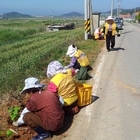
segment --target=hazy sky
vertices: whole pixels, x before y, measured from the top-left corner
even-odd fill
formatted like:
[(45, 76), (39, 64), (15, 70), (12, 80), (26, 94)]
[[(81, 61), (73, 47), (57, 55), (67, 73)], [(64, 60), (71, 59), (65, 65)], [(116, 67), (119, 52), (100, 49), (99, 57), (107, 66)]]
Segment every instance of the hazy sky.
[[(0, 14), (3, 14), (9, 12), (14, 12), (12, 11), (18, 12), (23, 14), (38, 15), (58, 15), (65, 14), (71, 12), (78, 12), (83, 14), (84, 12), (84, 1), (86, 0), (0, 0)], [(113, 0), (92, 0), (92, 6), (93, 12), (105, 12), (110, 10), (111, 8), (111, 1)], [(131, 8), (140, 7), (140, 0), (120, 0), (120, 4), (123, 9), (127, 9)], [(117, 1), (119, 0), (114, 0), (114, 8), (117, 8)]]

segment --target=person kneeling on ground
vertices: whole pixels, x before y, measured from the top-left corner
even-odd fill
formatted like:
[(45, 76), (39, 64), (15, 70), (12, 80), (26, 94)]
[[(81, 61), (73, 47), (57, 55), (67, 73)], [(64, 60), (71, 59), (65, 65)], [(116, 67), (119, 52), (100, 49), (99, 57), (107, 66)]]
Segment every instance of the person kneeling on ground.
[(103, 29), (97, 28), (94, 33), (94, 38), (95, 40), (99, 40), (104, 39), (104, 37), (103, 32), (102, 34)]
[(87, 80), (91, 78), (92, 78), (87, 72), (90, 70), (92, 70), (91, 66), (89, 65), (89, 61), (86, 55), (85, 54), (85, 53), (78, 49), (77, 48), (75, 45), (70, 45), (68, 48), (66, 55), (67, 55), (72, 58), (71, 59), (71, 60), (69, 65), (65, 66), (66, 69), (69, 68), (73, 67), (75, 69), (79, 69), (79, 73), (78, 71), (77, 76), (78, 80)]
[(25, 124), (31, 127), (38, 135), (37, 135), (31, 139), (34, 140), (43, 140), (47, 138), (51, 138), (51, 133), (49, 132), (54, 132), (58, 130), (62, 127), (64, 118), (64, 111), (62, 108), (62, 103), (60, 102), (58, 94), (55, 94), (50, 91), (46, 89), (45, 90), (45, 85), (41, 84), (40, 84), (38, 79), (33, 77), (32, 77), (25, 79), (25, 86), (21, 93), (26, 95), (24, 96), (28, 98), (26, 105), (19, 118), (16, 122), (13, 122), (14, 127), (15, 126), (19, 126)]
[(56, 95), (56, 93), (61, 96), (64, 100), (64, 104), (63, 108), (66, 113), (75, 114), (79, 112), (79, 109), (77, 105), (78, 96), (76, 92), (76, 88), (74, 79), (73, 77), (76, 73), (75, 69), (69, 69), (65, 70), (61, 63), (58, 61), (53, 61), (48, 64), (46, 75), (50, 80), (50, 81), (47, 88), (51, 91), (55, 93)]

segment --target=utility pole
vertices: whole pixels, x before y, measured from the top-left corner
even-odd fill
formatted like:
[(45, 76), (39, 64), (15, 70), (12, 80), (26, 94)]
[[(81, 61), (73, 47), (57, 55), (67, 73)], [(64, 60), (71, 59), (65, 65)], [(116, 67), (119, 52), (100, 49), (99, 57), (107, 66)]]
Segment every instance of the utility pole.
[(93, 35), (94, 33), (94, 29), (95, 31), (94, 26), (93, 20), (92, 9), (92, 0), (90, 0), (90, 34)]
[(136, 7), (134, 10), (134, 20), (136, 20)]
[(117, 17), (119, 17), (120, 13), (120, 0), (117, 0)]
[(85, 19), (84, 17), (85, 21), (85, 40), (87, 40), (89, 36), (90, 32), (90, 3), (91, 5), (90, 0), (85, 0)]
[(111, 17), (113, 17), (114, 4), (114, 0), (111, 0)]
[[(87, 13), (88, 9), (87, 6), (88, 8), (87, 3), (88, 5), (87, 0), (85, 0), (84, 7), (85, 12), (84, 10), (84, 16), (85, 24), (86, 24), (86, 22), (88, 18), (88, 11)], [(86, 32), (86, 28), (85, 31), (85, 40), (89, 39), (88, 38), (88, 33)], [(85, 26), (86, 26), (86, 25), (85, 25)]]

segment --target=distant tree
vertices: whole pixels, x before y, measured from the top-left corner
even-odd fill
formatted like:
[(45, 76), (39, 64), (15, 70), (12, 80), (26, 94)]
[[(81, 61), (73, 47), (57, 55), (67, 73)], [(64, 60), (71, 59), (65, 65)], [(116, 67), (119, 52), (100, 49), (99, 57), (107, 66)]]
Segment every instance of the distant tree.
[(140, 11), (139, 13), (136, 17), (136, 18), (138, 21), (139, 23), (140, 21)]

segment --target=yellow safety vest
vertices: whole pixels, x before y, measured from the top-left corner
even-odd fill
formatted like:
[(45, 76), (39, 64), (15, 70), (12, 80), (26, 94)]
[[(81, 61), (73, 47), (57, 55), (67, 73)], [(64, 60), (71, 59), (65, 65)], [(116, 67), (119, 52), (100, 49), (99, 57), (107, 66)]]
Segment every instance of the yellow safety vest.
[(58, 89), (58, 95), (61, 95), (63, 97), (64, 101), (64, 106), (66, 106), (70, 105), (75, 102), (78, 98), (78, 96), (76, 92), (76, 88), (74, 80), (72, 76), (72, 73), (70, 69), (69, 68), (68, 73), (65, 74), (61, 73), (56, 74), (50, 81), (54, 83), (57, 87)]
[(94, 34), (95, 39), (99, 39), (99, 34)]
[[(116, 26), (117, 28), (116, 23), (113, 23), (112, 26), (112, 36), (115, 36), (116, 34)], [(109, 34), (108, 33), (109, 28), (109, 24), (106, 22), (104, 26), (105, 26), (105, 35)]]
[(85, 54), (85, 52), (84, 54), (81, 50), (77, 50), (77, 51), (74, 56), (76, 57), (78, 62), (79, 62), (80, 66), (88, 66), (89, 65), (89, 61)]

